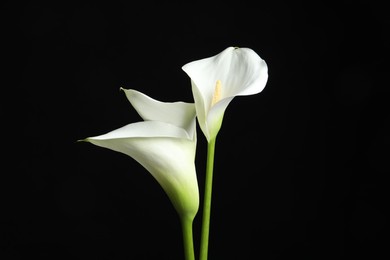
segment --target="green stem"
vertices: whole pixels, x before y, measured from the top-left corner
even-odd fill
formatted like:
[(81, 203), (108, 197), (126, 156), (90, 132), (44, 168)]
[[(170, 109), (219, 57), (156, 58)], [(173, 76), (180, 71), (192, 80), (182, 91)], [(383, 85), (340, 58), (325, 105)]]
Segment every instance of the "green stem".
[(208, 142), (207, 155), (207, 160), (205, 180), (204, 202), (203, 207), (203, 211), (202, 228), (201, 232), (200, 251), (200, 256), (199, 260), (207, 260), (208, 256), (209, 233), (210, 225), (211, 201), (212, 189), (213, 171), (214, 163), (215, 145), (216, 139), (214, 138)]
[(185, 260), (195, 260), (194, 252), (193, 239), (193, 234), (192, 227), (193, 219), (191, 218), (182, 217), (181, 220), (183, 235), (184, 248)]

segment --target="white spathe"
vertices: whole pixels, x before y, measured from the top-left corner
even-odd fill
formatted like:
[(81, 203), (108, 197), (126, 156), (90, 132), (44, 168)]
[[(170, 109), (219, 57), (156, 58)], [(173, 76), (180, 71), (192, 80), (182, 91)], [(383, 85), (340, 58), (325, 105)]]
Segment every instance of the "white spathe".
[(196, 143), (196, 130), (195, 107), (193, 103), (177, 102), (161, 102), (153, 99), (140, 92), (130, 89), (129, 90), (123, 89), (129, 101), (145, 121), (129, 124), (105, 134), (93, 137), (89, 137), (84, 140), (96, 145), (123, 153), (131, 157), (138, 162), (149, 171), (162, 187), (167, 194), (179, 214), (188, 218), (193, 219), (198, 211), (199, 203), (199, 193), (195, 165)]
[(266, 63), (256, 52), (249, 48), (243, 48), (229, 47), (220, 53), (211, 57), (198, 60), (185, 64), (182, 68), (191, 79), (192, 88), (198, 121), (201, 129), (208, 141), (216, 137), (221, 127), (225, 110), (234, 97), (257, 94), (263, 90), (268, 80), (268, 68)]

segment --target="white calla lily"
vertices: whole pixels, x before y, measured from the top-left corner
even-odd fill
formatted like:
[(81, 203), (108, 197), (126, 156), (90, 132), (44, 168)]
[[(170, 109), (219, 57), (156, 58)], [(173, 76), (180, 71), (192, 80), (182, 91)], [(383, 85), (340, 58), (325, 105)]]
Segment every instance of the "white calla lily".
[(180, 216), (192, 220), (195, 216), (198, 210), (199, 204), (199, 194), (195, 166), (196, 140), (196, 130), (195, 107), (193, 103), (175, 102), (169, 103), (155, 100), (135, 90), (127, 90), (123, 89), (128, 99), (140, 115), (145, 121), (130, 124), (105, 134), (93, 137), (89, 137), (84, 140), (95, 145), (123, 153), (133, 158), (149, 171), (162, 187), (167, 194)]
[(268, 67), (264, 60), (255, 52), (252, 49), (246, 48), (229, 47), (220, 53), (214, 56), (195, 61), (185, 64), (182, 68), (191, 79), (192, 88), (198, 120), (201, 129), (209, 142), (216, 137), (221, 127), (222, 122), (225, 110), (234, 97), (256, 94), (263, 90), (268, 79)]

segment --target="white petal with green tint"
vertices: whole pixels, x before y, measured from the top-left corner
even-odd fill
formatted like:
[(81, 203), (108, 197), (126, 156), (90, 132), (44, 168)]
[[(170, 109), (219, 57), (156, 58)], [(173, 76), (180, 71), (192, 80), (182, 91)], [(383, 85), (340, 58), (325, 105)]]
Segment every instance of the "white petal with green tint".
[(224, 113), (227, 107), (234, 97), (239, 96), (251, 95), (261, 92), (264, 88), (268, 79), (268, 67), (264, 60), (255, 52), (251, 49), (247, 48), (241, 48), (229, 47), (217, 55), (188, 63), (182, 67), (191, 79), (192, 88), (196, 109), (199, 124), (208, 141), (216, 136), (221, 126)]
[(179, 214), (188, 218), (193, 219), (198, 211), (199, 203), (199, 197), (197, 180), (195, 166), (195, 158), (196, 148), (195, 111), (194, 104), (180, 102), (166, 103), (155, 100), (135, 90), (124, 90), (129, 100), (146, 121), (130, 124), (102, 135), (87, 138), (84, 140), (96, 145), (123, 153), (131, 157), (145, 167), (158, 182), (166, 192)]
[(125, 92), (126, 96), (138, 113), (144, 120), (159, 121), (167, 122), (187, 130), (189, 135), (193, 137), (194, 133), (193, 130), (195, 129), (194, 122), (195, 107), (193, 103), (177, 102), (163, 102), (155, 100), (144, 94), (138, 91), (131, 89), (121, 89)]

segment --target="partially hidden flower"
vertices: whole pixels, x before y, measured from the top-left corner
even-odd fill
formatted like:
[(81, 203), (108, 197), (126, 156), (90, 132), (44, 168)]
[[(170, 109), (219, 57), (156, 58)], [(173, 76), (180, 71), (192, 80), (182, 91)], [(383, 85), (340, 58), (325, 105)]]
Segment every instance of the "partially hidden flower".
[(195, 166), (196, 141), (196, 130), (195, 107), (193, 103), (177, 102), (161, 102), (153, 99), (140, 92), (130, 89), (123, 89), (127, 98), (142, 118), (144, 121), (133, 123), (99, 136), (89, 137), (83, 140), (98, 146), (106, 148), (123, 153), (131, 157), (147, 169), (162, 187), (167, 194), (180, 216), (193, 219), (198, 211), (199, 203), (199, 194)]
[(263, 90), (268, 80), (268, 68), (266, 63), (253, 49), (245, 48), (229, 47), (220, 53), (211, 57), (198, 60), (185, 64), (182, 68), (187, 74), (191, 78), (192, 90), (195, 103), (197, 116), (200, 127), (205, 136), (209, 142), (216, 137), (221, 127), (224, 114), (227, 107), (234, 97), (257, 94)]

